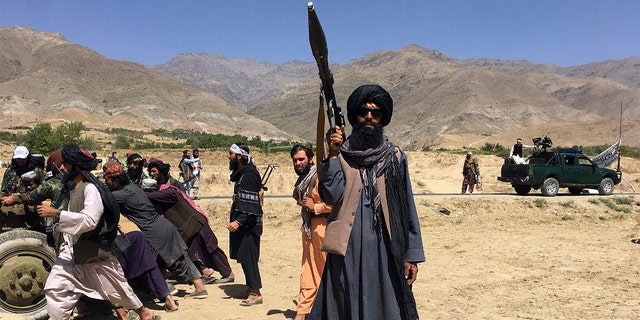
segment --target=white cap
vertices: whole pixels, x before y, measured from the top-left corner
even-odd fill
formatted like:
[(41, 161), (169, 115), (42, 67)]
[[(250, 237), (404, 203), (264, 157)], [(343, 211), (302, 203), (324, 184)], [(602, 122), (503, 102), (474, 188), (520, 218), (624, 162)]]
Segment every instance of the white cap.
[(29, 154), (29, 153), (28, 149), (24, 146), (17, 146), (14, 151), (13, 159), (26, 159)]
[(30, 181), (35, 179), (38, 177), (36, 172), (34, 171), (28, 171), (20, 176), (21, 180), (24, 181)]
[(143, 179), (142, 184), (141, 186), (143, 190), (147, 191), (154, 190), (157, 188), (157, 182), (155, 179), (147, 178), (145, 179)]

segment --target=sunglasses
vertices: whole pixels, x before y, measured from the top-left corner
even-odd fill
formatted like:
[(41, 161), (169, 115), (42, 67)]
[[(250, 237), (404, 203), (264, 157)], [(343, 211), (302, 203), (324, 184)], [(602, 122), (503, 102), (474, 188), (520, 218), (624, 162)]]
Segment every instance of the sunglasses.
[(380, 118), (382, 115), (382, 110), (380, 109), (373, 109), (364, 107), (360, 107), (357, 112), (357, 115), (361, 117), (366, 117), (370, 111), (372, 117), (375, 118)]

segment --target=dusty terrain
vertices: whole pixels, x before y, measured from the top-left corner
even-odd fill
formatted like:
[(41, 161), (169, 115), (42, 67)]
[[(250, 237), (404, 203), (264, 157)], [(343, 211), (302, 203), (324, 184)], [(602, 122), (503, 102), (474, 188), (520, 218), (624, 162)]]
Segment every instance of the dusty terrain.
[[(618, 184), (613, 196), (585, 195), (571, 196), (566, 189), (561, 189), (562, 194), (552, 198), (543, 197), (535, 190), (528, 196), (517, 196), (508, 184), (496, 181), (503, 159), (491, 156), (478, 156), (484, 181), (483, 190), (472, 195), (460, 195), (462, 155), (410, 152), (408, 157), (427, 261), (419, 265), (418, 282), (413, 286), (421, 319), (633, 319), (640, 313), (640, 246), (629, 241), (640, 236), (640, 195), (635, 190), (640, 190), (640, 161), (624, 158), (622, 162), (624, 176), (629, 182)], [(176, 297), (180, 304), (180, 310), (173, 313), (163, 311), (160, 304), (149, 305), (164, 319), (289, 319), (295, 315), (300, 263), (300, 220), (297, 207), (289, 196), (295, 177), (287, 154), (265, 156), (259, 153), (254, 156), (261, 171), (269, 164), (278, 164), (277, 169), (272, 173), (265, 203), (265, 230), (262, 240), (260, 265), (263, 283), (264, 304), (251, 307), (239, 307), (240, 300), (230, 297), (245, 289), (242, 269), (235, 261), (231, 263), (237, 278), (234, 284), (208, 285), (209, 298), (202, 300), (189, 300), (181, 297), (194, 289), (187, 285), (177, 285), (181, 290)], [(210, 215), (210, 223), (226, 252), (228, 246), (228, 233), (225, 228), (232, 190), (225, 152), (207, 152), (202, 153), (204, 161), (202, 199), (196, 202)], [(177, 164), (179, 152), (143, 155), (148, 158), (156, 156)]]
[[(472, 195), (459, 195), (461, 178), (460, 169), (463, 156), (444, 153), (409, 153), (410, 169), (420, 218), (427, 261), (420, 265), (420, 273), (414, 289), (421, 319), (564, 319), (632, 319), (640, 312), (640, 299), (637, 294), (640, 289), (640, 245), (629, 242), (633, 238), (640, 238), (640, 194), (634, 194), (630, 185), (624, 182), (616, 187), (616, 195), (605, 197), (594, 195), (570, 196), (565, 188), (563, 194), (553, 198), (542, 197), (538, 190), (525, 197), (516, 196), (510, 186), (496, 180), (503, 159), (491, 156), (478, 156), (484, 179), (483, 190)], [(295, 179), (287, 154), (266, 157), (262, 154), (255, 154), (256, 162), (262, 171), (269, 164), (278, 164), (268, 183), (269, 189), (265, 203), (266, 216), (260, 264), (263, 281), (264, 305), (241, 308), (238, 299), (229, 297), (244, 289), (241, 266), (231, 261), (238, 280), (234, 284), (208, 285), (209, 298), (201, 301), (187, 300), (179, 297), (193, 288), (179, 284), (185, 291), (178, 294), (182, 309), (175, 313), (157, 312), (165, 319), (286, 319), (295, 316), (300, 260), (300, 239), (298, 209), (288, 196)], [(228, 247), (228, 234), (225, 228), (232, 187), (229, 181), (225, 152), (204, 152), (203, 195), (225, 197), (197, 201), (211, 216), (210, 222), (224, 249)], [(640, 187), (640, 162), (624, 158), (622, 162), (625, 177), (637, 191)], [(621, 204), (612, 210), (603, 200)]]

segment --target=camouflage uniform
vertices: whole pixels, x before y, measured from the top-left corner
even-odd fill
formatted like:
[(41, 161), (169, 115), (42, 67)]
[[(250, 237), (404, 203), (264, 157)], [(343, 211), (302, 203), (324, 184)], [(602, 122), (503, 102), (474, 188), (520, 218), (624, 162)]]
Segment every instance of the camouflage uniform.
[[(13, 197), (13, 201), (18, 204), (37, 205), (47, 199), (51, 199), (51, 207), (60, 208), (64, 199), (63, 192), (64, 185), (62, 183), (58, 178), (51, 178), (44, 181), (33, 190), (30, 192), (20, 194)], [(49, 244), (57, 248), (54, 243), (58, 241), (58, 233), (54, 229), (54, 224), (58, 221), (54, 221), (54, 218), (44, 218), (44, 227), (47, 234)]]
[(63, 195), (62, 191), (64, 186), (60, 180), (56, 178), (51, 178), (46, 180), (39, 185), (33, 190), (27, 193), (22, 193), (13, 197), (14, 203), (25, 203), (31, 205), (35, 205), (40, 203), (47, 199), (51, 199), (51, 206), (58, 208), (61, 204), (63, 199)]
[[(26, 191), (24, 187), (21, 182), (20, 176), (17, 171), (15, 167), (9, 167), (5, 172), (2, 182), (1, 190), (4, 195), (8, 195), (14, 193), (22, 193)], [(40, 178), (42, 180), (44, 180), (46, 175), (43, 169), (37, 167), (33, 169)], [(27, 170), (22, 173), (24, 173), (32, 170)]]

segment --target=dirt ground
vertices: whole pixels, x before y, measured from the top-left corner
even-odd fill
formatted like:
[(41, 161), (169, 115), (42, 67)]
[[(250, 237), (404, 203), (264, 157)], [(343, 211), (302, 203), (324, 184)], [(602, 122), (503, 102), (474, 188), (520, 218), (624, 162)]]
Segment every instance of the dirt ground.
[[(478, 156), (483, 178), (483, 190), (470, 195), (460, 195), (462, 154), (408, 152), (410, 171), (421, 225), (426, 261), (419, 265), (418, 279), (413, 288), (421, 319), (634, 319), (640, 314), (640, 245), (632, 243), (631, 239), (640, 237), (640, 194), (636, 193), (640, 186), (640, 161), (626, 158), (622, 160), (623, 175), (626, 180), (617, 186), (613, 196), (588, 195), (572, 196), (564, 188), (557, 197), (544, 197), (535, 189), (527, 196), (517, 196), (508, 184), (497, 181), (503, 159), (491, 156)], [(163, 312), (160, 304), (150, 305), (163, 320), (197, 319), (289, 319), (295, 316), (299, 274), (301, 240), (299, 210), (290, 196), (295, 177), (287, 154), (274, 155), (254, 154), (258, 168), (262, 170), (269, 164), (279, 165), (272, 173), (265, 203), (265, 228), (261, 244), (260, 270), (262, 275), (264, 304), (250, 307), (238, 306), (241, 300), (231, 297), (245, 289), (241, 265), (230, 261), (236, 276), (235, 284), (207, 285), (209, 298), (201, 300), (192, 300), (181, 297), (194, 289), (188, 285), (177, 285), (180, 310), (172, 313)], [(232, 190), (225, 152), (204, 152), (202, 154), (204, 165), (201, 195), (206, 198), (196, 201), (209, 214), (210, 223), (224, 250), (228, 252), (228, 232), (225, 228)], [(148, 158), (155, 156), (177, 163), (179, 154), (143, 154)]]

